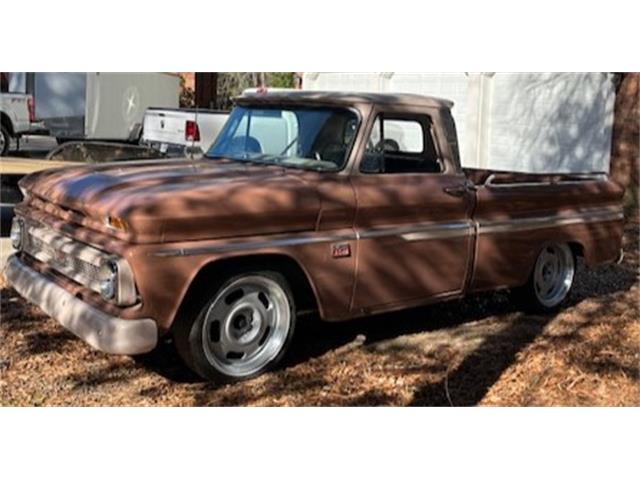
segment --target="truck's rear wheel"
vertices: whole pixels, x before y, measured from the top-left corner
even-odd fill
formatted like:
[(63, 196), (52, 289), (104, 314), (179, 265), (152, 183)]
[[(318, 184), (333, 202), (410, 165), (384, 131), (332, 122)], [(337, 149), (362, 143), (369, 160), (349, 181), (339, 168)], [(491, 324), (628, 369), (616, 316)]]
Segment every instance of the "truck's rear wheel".
[(4, 126), (0, 126), (0, 156), (5, 156), (8, 152), (10, 146), (10, 142), (11, 138), (8, 131)]
[(292, 339), (296, 317), (293, 296), (285, 278), (277, 272), (261, 271), (234, 275), (213, 291), (211, 297), (199, 311), (178, 321), (174, 333), (177, 350), (187, 365), (196, 373), (204, 378), (225, 382), (243, 380), (254, 377), (275, 366), (283, 357)]
[(562, 304), (567, 297), (572, 287), (575, 275), (575, 257), (569, 245), (562, 243), (553, 243), (545, 246), (539, 253), (531, 275), (526, 285), (515, 291), (516, 297), (526, 309), (542, 313), (554, 311)]

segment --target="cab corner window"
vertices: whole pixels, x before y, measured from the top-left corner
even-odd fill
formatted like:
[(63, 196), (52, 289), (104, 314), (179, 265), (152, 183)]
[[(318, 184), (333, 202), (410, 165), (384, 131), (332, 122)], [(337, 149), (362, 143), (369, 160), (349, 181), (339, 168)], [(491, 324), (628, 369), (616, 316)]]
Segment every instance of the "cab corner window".
[(429, 118), (425, 116), (406, 117), (398, 118), (386, 115), (379, 115), (376, 119), (368, 140), (360, 168), (363, 173), (438, 173), (442, 172), (442, 166), (437, 154), (430, 127), (431, 123)]

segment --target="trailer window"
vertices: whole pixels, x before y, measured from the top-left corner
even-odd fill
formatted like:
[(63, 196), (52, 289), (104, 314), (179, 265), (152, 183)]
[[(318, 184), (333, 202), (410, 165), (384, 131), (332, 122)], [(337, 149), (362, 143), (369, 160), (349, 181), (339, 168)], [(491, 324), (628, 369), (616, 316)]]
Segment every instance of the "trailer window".
[(430, 120), (427, 116), (406, 117), (398, 118), (380, 114), (376, 119), (368, 140), (360, 170), (365, 173), (438, 173), (442, 170), (433, 139)]

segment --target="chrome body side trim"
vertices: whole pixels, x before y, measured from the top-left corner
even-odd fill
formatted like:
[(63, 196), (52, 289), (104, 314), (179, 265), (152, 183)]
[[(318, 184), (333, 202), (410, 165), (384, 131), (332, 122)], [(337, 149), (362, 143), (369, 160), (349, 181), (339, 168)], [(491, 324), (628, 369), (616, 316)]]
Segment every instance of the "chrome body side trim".
[(494, 183), (493, 181), (497, 174), (491, 174), (485, 181), (483, 185), (491, 189), (500, 189), (513, 188), (532, 187), (549, 186), (560, 185), (564, 186), (573, 184), (580, 185), (586, 182), (598, 182), (607, 181), (608, 177), (606, 173), (596, 173), (592, 174), (563, 174), (571, 177), (571, 179), (563, 180), (556, 182), (522, 182), (500, 183)]
[(398, 236), (404, 240), (410, 242), (414, 241), (453, 237), (469, 235), (472, 229), (472, 224), (468, 221), (463, 222), (429, 223), (415, 224), (404, 227), (374, 227), (367, 229), (363, 229), (359, 231), (359, 239), (365, 239), (385, 237)]
[(541, 229), (550, 228), (585, 223), (603, 222), (620, 220), (624, 218), (624, 214), (620, 208), (602, 208), (586, 210), (570, 215), (559, 215), (532, 217), (516, 218), (505, 220), (491, 221), (487, 222), (479, 221), (478, 230), (479, 235), (485, 234), (514, 232)]
[(188, 256), (235, 251), (254, 250), (265, 248), (297, 246), (318, 243), (328, 243), (397, 236), (408, 242), (450, 238), (474, 235), (477, 226), (478, 234), (500, 233), (558, 227), (575, 224), (619, 220), (623, 218), (623, 211), (617, 207), (584, 210), (573, 214), (518, 218), (483, 222), (483, 220), (454, 222), (416, 224), (404, 227), (374, 227), (357, 231), (351, 234), (315, 235), (304, 233), (257, 241), (249, 240), (225, 244), (179, 249), (169, 249), (157, 251), (149, 254), (158, 257)]
[(310, 236), (302, 234), (295, 236), (282, 237), (270, 240), (237, 242), (220, 245), (216, 245), (183, 249), (171, 249), (163, 250), (151, 253), (150, 255), (160, 257), (183, 256), (191, 256), (212, 253), (222, 253), (231, 251), (246, 250), (288, 246), (294, 246), (315, 243), (323, 243), (356, 240), (356, 233), (352, 235), (334, 235)]
[(251, 250), (265, 248), (294, 246), (318, 243), (330, 243), (383, 237), (398, 236), (408, 242), (471, 235), (473, 231), (472, 221), (465, 222), (417, 224), (405, 227), (378, 227), (357, 231), (352, 234), (318, 235), (300, 234), (296, 236), (289, 236), (259, 241), (249, 241), (204, 247), (197, 247), (186, 249), (170, 249), (158, 251), (151, 254), (153, 256), (163, 257), (178, 256), (189, 256), (212, 253), (218, 253), (242, 250)]

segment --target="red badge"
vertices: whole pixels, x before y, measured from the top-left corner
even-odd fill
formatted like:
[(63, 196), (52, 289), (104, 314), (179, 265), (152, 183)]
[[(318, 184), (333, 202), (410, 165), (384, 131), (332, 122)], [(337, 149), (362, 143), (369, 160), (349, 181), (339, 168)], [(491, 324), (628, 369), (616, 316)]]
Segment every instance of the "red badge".
[(351, 257), (351, 253), (350, 244), (346, 243), (341, 243), (343, 244), (336, 244), (332, 245), (332, 254), (333, 258)]

